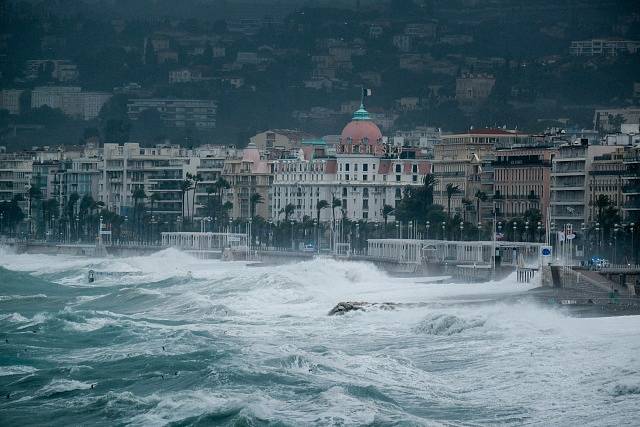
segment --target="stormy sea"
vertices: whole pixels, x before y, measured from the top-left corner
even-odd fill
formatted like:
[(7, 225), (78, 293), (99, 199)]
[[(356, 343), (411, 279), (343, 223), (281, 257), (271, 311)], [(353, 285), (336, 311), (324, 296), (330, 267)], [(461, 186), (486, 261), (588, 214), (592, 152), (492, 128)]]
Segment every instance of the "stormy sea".
[[(93, 259), (67, 256), (17, 255), (0, 247), (0, 426), (141, 425), (496, 425), (637, 425), (640, 415), (640, 316), (577, 318), (553, 306), (535, 303), (525, 297), (528, 285), (519, 284), (512, 278), (485, 284), (430, 283), (416, 279), (392, 277), (370, 264), (321, 258), (278, 266), (250, 266), (246, 263), (202, 260), (172, 249), (142, 257)], [(340, 301), (412, 303), (389, 309), (372, 309), (328, 317), (328, 311)], [(122, 272), (87, 282), (88, 270)]]

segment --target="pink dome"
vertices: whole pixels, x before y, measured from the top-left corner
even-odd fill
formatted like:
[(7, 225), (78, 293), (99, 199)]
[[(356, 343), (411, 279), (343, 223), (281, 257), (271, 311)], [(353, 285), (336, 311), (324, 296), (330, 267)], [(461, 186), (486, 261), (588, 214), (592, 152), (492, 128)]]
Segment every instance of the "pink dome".
[(382, 133), (376, 124), (369, 120), (353, 120), (345, 126), (341, 134), (341, 140), (342, 144), (376, 144), (382, 139)]

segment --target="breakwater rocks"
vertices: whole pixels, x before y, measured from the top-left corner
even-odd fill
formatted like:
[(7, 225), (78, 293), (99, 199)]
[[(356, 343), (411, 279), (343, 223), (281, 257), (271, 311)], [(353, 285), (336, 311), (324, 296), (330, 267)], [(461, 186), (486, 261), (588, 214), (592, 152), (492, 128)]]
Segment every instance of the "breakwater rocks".
[(357, 302), (339, 302), (336, 306), (331, 309), (328, 315), (341, 315), (353, 311), (365, 311), (374, 308), (384, 310), (393, 310), (399, 305), (395, 303), (379, 303)]

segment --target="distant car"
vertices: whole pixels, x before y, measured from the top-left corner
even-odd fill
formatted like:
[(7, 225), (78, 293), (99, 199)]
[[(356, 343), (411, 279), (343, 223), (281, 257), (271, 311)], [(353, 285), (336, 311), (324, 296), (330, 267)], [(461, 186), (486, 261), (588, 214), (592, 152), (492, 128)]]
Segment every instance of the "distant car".
[(310, 244), (306, 244), (304, 247), (303, 251), (306, 252), (315, 252), (316, 250), (314, 246), (315, 245)]

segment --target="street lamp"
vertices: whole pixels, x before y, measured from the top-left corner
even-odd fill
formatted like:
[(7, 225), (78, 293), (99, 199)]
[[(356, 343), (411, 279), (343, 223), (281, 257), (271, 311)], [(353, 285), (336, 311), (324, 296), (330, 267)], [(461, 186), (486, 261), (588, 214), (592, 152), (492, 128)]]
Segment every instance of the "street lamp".
[(409, 221), (408, 228), (408, 238), (413, 239), (413, 222), (411, 221)]
[(294, 235), (294, 220), (290, 221), (291, 229), (291, 246), (292, 250), (295, 250)]
[(446, 223), (444, 220), (441, 225), (442, 229), (442, 239), (443, 241), (446, 240), (445, 237), (445, 233)]
[(430, 221), (426, 221), (426, 237), (427, 241), (429, 239), (429, 235)]
[(634, 231), (635, 223), (631, 222), (630, 225), (631, 237), (632, 255), (634, 264), (637, 265), (638, 263), (637, 258), (638, 260), (638, 255), (635, 251), (634, 236)]
[(480, 222), (479, 221), (477, 225), (478, 229), (478, 241), (481, 241), (481, 231), (482, 223)]
[(463, 233), (464, 223), (461, 221), (459, 225), (460, 231), (460, 241), (464, 240), (463, 239)]
[(319, 251), (319, 230), (317, 218), (313, 220), (315, 243), (316, 251), (320, 252)]
[(514, 221), (513, 226), (513, 241), (516, 242), (518, 241), (516, 233), (517, 231), (517, 222)]
[(537, 242), (541, 242), (542, 238), (542, 225), (540, 221), (539, 220), (537, 224), (538, 238)]
[(396, 234), (398, 239), (402, 238), (401, 237), (400, 233), (399, 222), (397, 221), (395, 222), (396, 230)]
[(617, 263), (617, 236), (619, 229), (619, 224), (615, 223), (617, 224), (614, 224), (614, 256), (613, 258), (614, 264)]
[(529, 225), (529, 221), (526, 221), (525, 224), (525, 231), (524, 235), (525, 241), (528, 241), (529, 236), (528, 233)]

